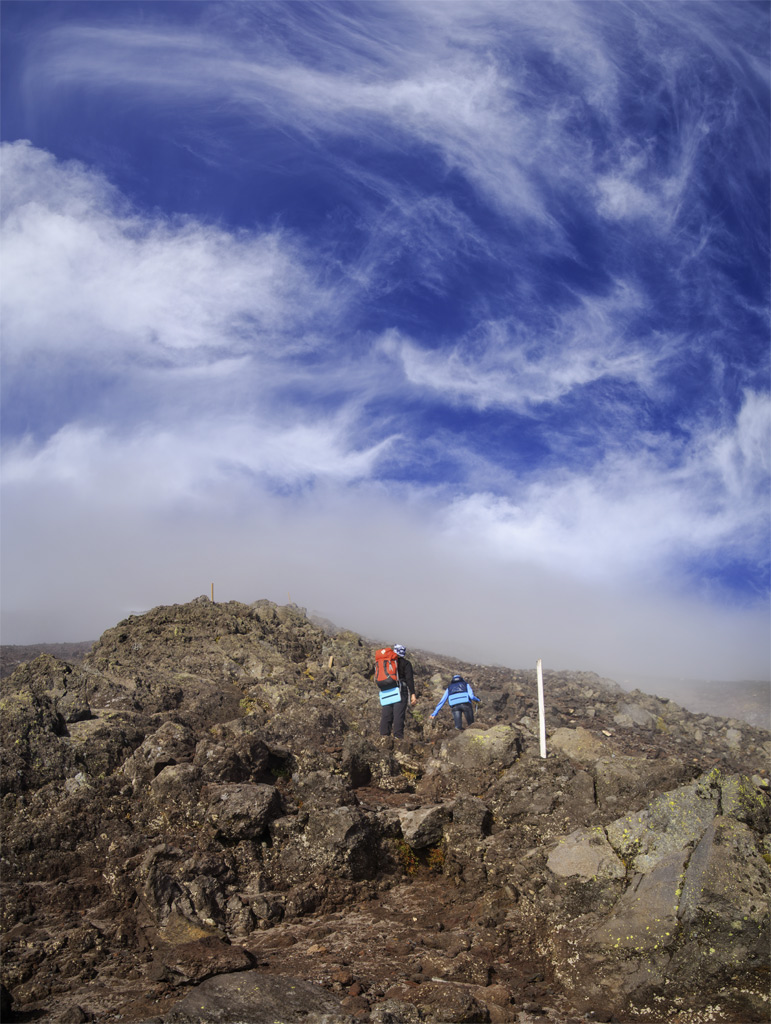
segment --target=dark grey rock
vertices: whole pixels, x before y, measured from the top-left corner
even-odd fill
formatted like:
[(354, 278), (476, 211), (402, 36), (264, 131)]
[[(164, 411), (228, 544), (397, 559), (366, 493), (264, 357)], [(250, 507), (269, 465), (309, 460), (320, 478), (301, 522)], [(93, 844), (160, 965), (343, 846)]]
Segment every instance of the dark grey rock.
[(276, 787), (264, 784), (226, 784), (206, 784), (201, 797), (207, 803), (205, 818), (215, 827), (217, 838), (224, 841), (251, 840), (260, 839), (270, 820), (280, 814), (280, 800)]
[(224, 974), (203, 982), (175, 1005), (168, 1024), (198, 1024), (204, 1022), (216, 1022), (220, 1024), (274, 1024), (278, 1020), (290, 1024), (305, 1024), (310, 1020), (323, 1024), (349, 1024), (350, 1016), (341, 1008), (340, 1001), (322, 988), (297, 977), (270, 976), (255, 970), (234, 974)]
[(444, 805), (421, 808), (413, 811), (404, 810), (399, 812), (402, 834), (406, 843), (414, 849), (418, 849), (437, 844), (442, 838), (444, 826), (451, 820), (451, 813), (450, 808)]

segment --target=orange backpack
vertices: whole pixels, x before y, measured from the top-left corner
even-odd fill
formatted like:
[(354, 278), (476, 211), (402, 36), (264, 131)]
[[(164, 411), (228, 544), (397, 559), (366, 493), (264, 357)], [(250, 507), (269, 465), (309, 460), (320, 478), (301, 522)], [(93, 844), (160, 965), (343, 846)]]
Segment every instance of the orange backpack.
[(398, 674), (398, 657), (395, 651), (390, 647), (379, 649), (375, 656), (375, 682), (380, 690), (390, 690), (399, 685)]

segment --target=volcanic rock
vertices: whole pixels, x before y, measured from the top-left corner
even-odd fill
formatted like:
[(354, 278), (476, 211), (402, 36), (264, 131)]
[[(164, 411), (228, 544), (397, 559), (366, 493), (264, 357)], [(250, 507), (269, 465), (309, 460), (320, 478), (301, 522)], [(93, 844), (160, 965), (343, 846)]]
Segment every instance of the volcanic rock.
[[(633, 692), (589, 672), (545, 672), (547, 757), (541, 758), (535, 671), (467, 664), (426, 651), (410, 651), (420, 701), (409, 713), (403, 742), (378, 736), (379, 704), (372, 677), (375, 643), (267, 601), (219, 604), (202, 598), (130, 617), (108, 631), (77, 664), (42, 653), (0, 683), (2, 849), (2, 1019), (187, 1023), (195, 1021), (417, 1022), (577, 1022), (578, 1018), (650, 1022), (709, 1019), (751, 1024), (767, 1018), (771, 821), (767, 767), (771, 735), (744, 722), (691, 714), (671, 701)], [(474, 726), (457, 732), (449, 715), (427, 718), (454, 672), (462, 672), (482, 699)]]

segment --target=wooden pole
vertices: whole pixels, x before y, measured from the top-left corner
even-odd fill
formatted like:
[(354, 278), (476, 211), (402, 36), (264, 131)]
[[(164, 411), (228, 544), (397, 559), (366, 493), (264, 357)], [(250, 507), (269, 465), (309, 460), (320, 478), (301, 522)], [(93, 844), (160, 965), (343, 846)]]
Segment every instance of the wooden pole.
[(214, 585), (212, 581), (211, 586), (211, 602), (214, 603)]
[(540, 754), (541, 758), (546, 758), (546, 739), (545, 718), (544, 695), (543, 682), (542, 663), (541, 659), (537, 659), (537, 676), (538, 696), (539, 718), (540, 750)]

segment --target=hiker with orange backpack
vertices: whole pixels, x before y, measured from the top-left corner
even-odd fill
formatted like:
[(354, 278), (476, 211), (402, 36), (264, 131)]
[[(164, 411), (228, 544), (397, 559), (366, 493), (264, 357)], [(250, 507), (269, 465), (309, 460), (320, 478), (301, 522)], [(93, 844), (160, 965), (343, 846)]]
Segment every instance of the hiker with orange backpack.
[(379, 731), (381, 736), (390, 736), (392, 729), (395, 739), (403, 739), (407, 704), (414, 705), (417, 701), (414, 684), (414, 676), (412, 664), (406, 657), (406, 650), (403, 645), (397, 644), (390, 648), (382, 648), (376, 653), (375, 664), (375, 678), (380, 694), (381, 714)]

